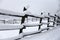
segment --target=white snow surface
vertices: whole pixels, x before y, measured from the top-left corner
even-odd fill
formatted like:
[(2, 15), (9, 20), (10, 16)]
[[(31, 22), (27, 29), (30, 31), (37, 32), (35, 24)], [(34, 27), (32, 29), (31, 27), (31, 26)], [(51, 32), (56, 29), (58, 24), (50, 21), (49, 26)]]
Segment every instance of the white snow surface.
[[(29, 36), (27, 36), (19, 40), (60, 40), (60, 26), (56, 26), (56, 27), (48, 31), (42, 33), (36, 34)], [(7, 39), (0, 39), (3, 40), (15, 40), (13, 38), (9, 38)], [(17, 38), (16, 36), (15, 39)]]
[(0, 24), (0, 30), (7, 30), (11, 29), (9, 30), (14, 29), (18, 29), (23, 28), (23, 25), (17, 24)]
[(46, 32), (41, 33), (33, 35), (29, 37), (25, 37), (20, 40), (60, 40), (60, 26), (58, 26), (53, 29)]

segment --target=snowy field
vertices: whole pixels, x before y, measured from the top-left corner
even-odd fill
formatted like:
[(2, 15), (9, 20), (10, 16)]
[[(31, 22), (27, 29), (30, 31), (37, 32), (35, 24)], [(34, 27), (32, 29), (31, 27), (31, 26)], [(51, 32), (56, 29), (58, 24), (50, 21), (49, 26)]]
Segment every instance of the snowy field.
[[(46, 32), (41, 33), (28, 36), (25, 37), (19, 40), (60, 40), (60, 26), (58, 26)], [(14, 40), (11, 38), (7, 38), (9, 39), (3, 39), (6, 40)], [(1, 40), (3, 40), (2, 38)], [(16, 31), (15, 30), (15, 32), (16, 32)], [(15, 35), (16, 35), (16, 34), (15, 33)]]
[(19, 31), (20, 30), (11, 30), (7, 31), (0, 31), (0, 39), (4, 39), (13, 37), (18, 35)]
[(55, 28), (50, 30), (46, 32), (41, 33), (29, 36), (23, 38), (20, 40), (60, 40), (60, 26), (59, 26), (55, 27)]

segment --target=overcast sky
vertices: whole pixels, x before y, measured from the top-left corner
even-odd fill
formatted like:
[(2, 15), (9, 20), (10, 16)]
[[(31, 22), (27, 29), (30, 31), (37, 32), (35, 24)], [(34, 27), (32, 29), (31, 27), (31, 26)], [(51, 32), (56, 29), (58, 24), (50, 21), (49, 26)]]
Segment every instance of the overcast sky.
[(29, 11), (32, 13), (36, 14), (42, 12), (42, 11), (45, 12), (55, 13), (57, 11), (58, 7), (58, 0), (0, 0), (0, 9), (5, 9), (17, 12), (21, 12), (19, 13), (23, 12), (23, 8), (24, 6), (28, 6), (29, 7), (28, 10)]

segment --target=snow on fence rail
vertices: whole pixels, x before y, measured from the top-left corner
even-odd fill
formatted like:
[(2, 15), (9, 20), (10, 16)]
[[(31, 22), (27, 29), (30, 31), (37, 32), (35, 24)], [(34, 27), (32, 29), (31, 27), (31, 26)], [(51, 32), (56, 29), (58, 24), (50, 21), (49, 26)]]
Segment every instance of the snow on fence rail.
[(17, 24), (0, 24), (0, 31), (11, 30), (15, 30), (23, 28), (23, 25)]

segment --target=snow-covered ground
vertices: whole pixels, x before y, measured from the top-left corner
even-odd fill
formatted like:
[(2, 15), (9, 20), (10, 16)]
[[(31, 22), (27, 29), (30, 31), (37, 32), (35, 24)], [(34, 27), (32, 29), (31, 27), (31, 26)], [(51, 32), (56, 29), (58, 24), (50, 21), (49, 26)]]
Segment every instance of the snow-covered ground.
[(6, 31), (0, 31), (0, 40), (3, 39), (10, 38), (18, 35), (19, 31), (20, 30), (10, 30)]
[(60, 26), (56, 26), (55, 28), (50, 30), (46, 32), (41, 33), (29, 36), (23, 38), (20, 40), (60, 40)]
[[(22, 40), (60, 40), (60, 26), (56, 26), (56, 27), (52, 29), (42, 33), (32, 35), (24, 37), (25, 38), (19, 39)], [(7, 38), (9, 39), (0, 39), (3, 40), (14, 40), (11, 38)], [(16, 36), (15, 38), (17, 38)]]

